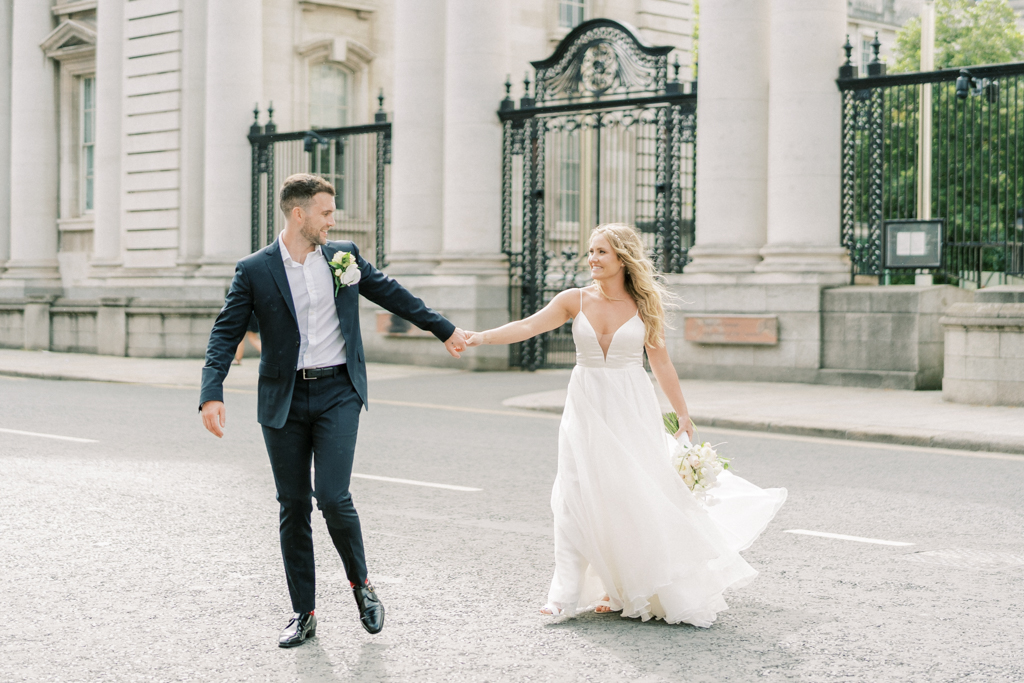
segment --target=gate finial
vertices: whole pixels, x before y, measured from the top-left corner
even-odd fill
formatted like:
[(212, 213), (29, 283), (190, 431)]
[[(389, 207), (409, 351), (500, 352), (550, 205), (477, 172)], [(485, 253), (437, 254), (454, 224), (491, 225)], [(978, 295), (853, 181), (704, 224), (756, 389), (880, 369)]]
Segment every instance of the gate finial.
[(516, 109), (513, 99), (511, 97), (511, 91), (512, 85), (510, 74), (507, 74), (506, 80), (504, 84), (505, 90), (506, 90), (505, 97), (500, 104), (500, 111), (508, 111)]
[(387, 115), (383, 106), (385, 98), (383, 88), (380, 88), (377, 100), (378, 98), (379, 107), (374, 117), (375, 123), (387, 123)]
[(531, 83), (528, 70), (524, 77), (524, 95), (520, 101), (520, 108), (535, 107), (535, 98), (530, 96), (530, 87)]
[(849, 34), (846, 34), (846, 43), (842, 46), (846, 54), (846, 60), (844, 64), (840, 66), (839, 73), (839, 78), (854, 78), (857, 76), (856, 67), (851, 63), (853, 47), (851, 43)]

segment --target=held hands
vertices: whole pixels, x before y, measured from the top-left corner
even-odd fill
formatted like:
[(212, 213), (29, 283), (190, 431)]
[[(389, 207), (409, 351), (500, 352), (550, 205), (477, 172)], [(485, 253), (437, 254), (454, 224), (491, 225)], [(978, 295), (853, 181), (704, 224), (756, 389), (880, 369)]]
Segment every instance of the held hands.
[(461, 358), (461, 353), (467, 347), (466, 334), (461, 328), (456, 328), (454, 332), (450, 338), (444, 342), (445, 347), (452, 357)]
[(206, 429), (219, 438), (223, 437), (223, 429), (226, 424), (226, 412), (224, 403), (220, 401), (214, 401), (210, 400), (203, 403), (201, 410), (201, 414), (204, 425)]
[(483, 336), (482, 332), (465, 331), (467, 347), (473, 347), (481, 345), (484, 343)]

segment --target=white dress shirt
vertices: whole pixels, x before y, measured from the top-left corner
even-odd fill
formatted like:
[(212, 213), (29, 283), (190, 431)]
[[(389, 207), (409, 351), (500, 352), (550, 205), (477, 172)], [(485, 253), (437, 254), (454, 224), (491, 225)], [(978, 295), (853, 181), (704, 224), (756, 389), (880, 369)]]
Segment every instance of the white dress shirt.
[(278, 237), (279, 245), (293, 301), (300, 335), (300, 345), (297, 369), (335, 366), (346, 362), (345, 342), (340, 329), (340, 323), (334, 299), (334, 283), (330, 268), (320, 246), (306, 256), (304, 263), (298, 263), (292, 259), (282, 239)]

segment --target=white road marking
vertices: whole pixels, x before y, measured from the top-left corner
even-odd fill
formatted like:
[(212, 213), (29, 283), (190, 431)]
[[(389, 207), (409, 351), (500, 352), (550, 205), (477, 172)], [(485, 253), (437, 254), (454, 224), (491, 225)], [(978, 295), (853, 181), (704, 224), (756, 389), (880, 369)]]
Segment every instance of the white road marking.
[(352, 473), (352, 477), (371, 480), (420, 486), (467, 492), (473, 492), (482, 491), (482, 489), (455, 485), (427, 482), (382, 476)]
[(429, 409), (471, 413), (543, 419), (561, 420), (561, 415), (539, 411), (521, 411), (488, 409), (416, 402), (380, 399), (370, 399), (370, 405), (378, 404), (405, 407), (422, 408)]
[(80, 443), (99, 443), (99, 441), (90, 439), (57, 435), (10, 429), (0, 428), (0, 433), (6, 433), (52, 439), (70, 441)]
[(847, 535), (797, 529), (785, 530), (785, 533), (814, 536), (833, 539), (853, 541), (865, 543), (893, 546), (910, 546), (914, 545), (913, 543), (875, 539)]

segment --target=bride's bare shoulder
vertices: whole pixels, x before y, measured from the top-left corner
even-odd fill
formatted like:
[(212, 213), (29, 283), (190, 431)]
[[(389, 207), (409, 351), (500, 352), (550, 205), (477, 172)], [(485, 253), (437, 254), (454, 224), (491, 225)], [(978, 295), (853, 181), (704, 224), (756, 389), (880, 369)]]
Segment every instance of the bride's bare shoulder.
[(567, 312), (572, 317), (578, 315), (581, 309), (581, 296), (587, 296), (586, 288), (571, 288), (560, 292), (553, 298), (552, 303)]

